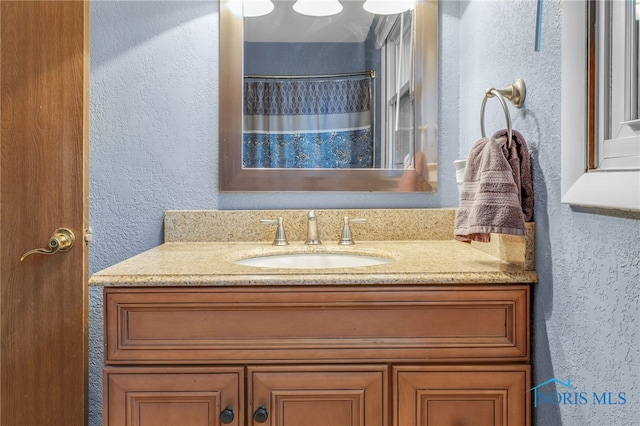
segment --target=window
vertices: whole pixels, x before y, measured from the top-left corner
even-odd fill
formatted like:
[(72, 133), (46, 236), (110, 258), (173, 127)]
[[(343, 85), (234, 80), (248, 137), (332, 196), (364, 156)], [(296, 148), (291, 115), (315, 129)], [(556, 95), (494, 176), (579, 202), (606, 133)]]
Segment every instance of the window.
[(640, 44), (638, 32), (639, 22), (636, 15), (636, 0), (590, 1), (563, 1), (562, 153), (562, 201), (570, 204), (632, 210), (640, 210), (640, 161), (639, 68)]
[(415, 101), (413, 72), (414, 68), (413, 41), (414, 28), (412, 10), (396, 16), (381, 19), (378, 24), (382, 27), (387, 26), (386, 35), (382, 44), (383, 54), (383, 72), (387, 103), (384, 107), (386, 119), (382, 121), (386, 123), (384, 142), (383, 159), (387, 167), (397, 169), (409, 168), (413, 167), (415, 139), (414, 131)]
[(590, 51), (596, 52), (590, 60), (594, 61), (589, 73), (589, 85), (594, 88), (590, 92), (589, 106), (593, 111), (594, 123), (590, 136), (588, 169), (598, 171), (638, 169), (640, 156), (640, 117), (638, 113), (638, 50), (640, 46), (638, 39), (638, 22), (635, 15), (635, 2), (627, 0), (590, 1), (588, 6), (589, 26), (589, 35)]

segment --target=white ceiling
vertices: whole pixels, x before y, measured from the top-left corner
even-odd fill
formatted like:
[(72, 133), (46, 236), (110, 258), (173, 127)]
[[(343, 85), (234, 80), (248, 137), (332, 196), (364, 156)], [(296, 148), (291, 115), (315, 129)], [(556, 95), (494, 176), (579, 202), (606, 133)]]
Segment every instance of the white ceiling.
[(258, 42), (352, 42), (362, 43), (366, 38), (375, 15), (366, 11), (361, 7), (365, 0), (339, 0), (343, 7), (342, 12), (336, 15), (325, 17), (312, 17), (300, 14), (294, 11), (292, 7), (296, 0), (272, 0), (276, 8), (270, 14), (260, 17), (245, 18), (245, 41)]

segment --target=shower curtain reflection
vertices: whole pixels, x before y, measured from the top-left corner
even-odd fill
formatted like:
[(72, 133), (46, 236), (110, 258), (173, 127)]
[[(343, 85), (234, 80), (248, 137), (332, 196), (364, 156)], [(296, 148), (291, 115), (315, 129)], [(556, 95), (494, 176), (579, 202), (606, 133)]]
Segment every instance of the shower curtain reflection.
[(244, 109), (243, 164), (244, 168), (372, 168), (374, 163), (372, 119), (372, 81), (370, 75), (353, 77), (330, 77), (317, 76), (301, 78), (297, 77), (270, 78), (247, 76), (244, 82)]

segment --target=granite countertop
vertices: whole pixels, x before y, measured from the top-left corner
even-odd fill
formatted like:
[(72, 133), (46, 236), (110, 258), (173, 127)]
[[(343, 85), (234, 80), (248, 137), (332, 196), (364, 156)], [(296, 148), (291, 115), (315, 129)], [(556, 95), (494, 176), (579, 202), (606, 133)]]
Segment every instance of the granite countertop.
[[(355, 246), (340, 246), (335, 243), (328, 243), (318, 246), (307, 246), (298, 241), (280, 248), (264, 242), (168, 242), (94, 274), (89, 281), (90, 286), (126, 287), (165, 286), (310, 285), (344, 284), (355, 285), (378, 284), (459, 284), (535, 283), (538, 278), (535, 271), (523, 268), (522, 264), (509, 263), (470, 245), (453, 240), (406, 240), (375, 242), (359, 241)], [(385, 257), (392, 259), (390, 263), (364, 267), (325, 269), (276, 269), (236, 265), (235, 260), (262, 255), (293, 253), (300, 252), (338, 252)]]

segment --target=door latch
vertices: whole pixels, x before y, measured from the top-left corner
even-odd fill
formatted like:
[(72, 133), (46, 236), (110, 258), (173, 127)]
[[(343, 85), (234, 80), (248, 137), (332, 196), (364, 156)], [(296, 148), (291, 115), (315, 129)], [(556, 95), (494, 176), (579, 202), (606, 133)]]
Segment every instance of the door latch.
[(22, 261), (30, 255), (35, 254), (51, 255), (60, 252), (67, 251), (72, 248), (75, 242), (75, 236), (73, 232), (66, 228), (59, 228), (51, 236), (48, 243), (48, 248), (39, 248), (31, 250), (25, 253), (20, 259)]

